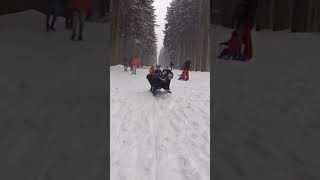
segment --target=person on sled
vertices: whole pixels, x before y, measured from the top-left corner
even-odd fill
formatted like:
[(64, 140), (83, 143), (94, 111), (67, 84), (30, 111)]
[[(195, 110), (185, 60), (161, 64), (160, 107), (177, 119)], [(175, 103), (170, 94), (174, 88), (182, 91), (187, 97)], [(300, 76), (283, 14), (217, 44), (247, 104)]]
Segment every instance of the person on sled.
[(240, 38), (241, 38), (238, 32), (237, 31), (233, 31), (231, 38), (228, 41), (220, 43), (220, 45), (226, 45), (227, 47), (223, 49), (223, 50), (218, 57), (220, 59), (224, 59), (226, 60), (231, 58), (234, 60), (239, 60), (243, 59), (243, 57), (241, 53), (241, 42)]
[(252, 43), (251, 32), (254, 26), (257, 6), (257, 0), (240, 0), (235, 9), (234, 12), (232, 20), (232, 27), (239, 33), (241, 42), (244, 47), (242, 52), (243, 56), (243, 60), (250, 60), (252, 57)]
[(153, 93), (154, 97), (161, 88), (162, 88), (168, 92), (169, 93), (171, 93), (170, 88), (170, 84), (172, 77), (173, 79), (173, 74), (171, 70), (169, 69), (164, 69), (159, 73), (161, 74), (154, 73), (156, 74), (149, 74), (148, 73), (147, 78), (151, 86), (150, 91)]
[(149, 70), (149, 74), (155, 74), (155, 70), (153, 65), (152, 64)]
[(181, 75), (178, 76), (180, 76), (178, 80), (183, 80), (188, 81), (189, 79), (189, 73), (191, 62), (190, 57), (187, 57), (187, 61), (184, 63), (183, 67), (183, 71)]

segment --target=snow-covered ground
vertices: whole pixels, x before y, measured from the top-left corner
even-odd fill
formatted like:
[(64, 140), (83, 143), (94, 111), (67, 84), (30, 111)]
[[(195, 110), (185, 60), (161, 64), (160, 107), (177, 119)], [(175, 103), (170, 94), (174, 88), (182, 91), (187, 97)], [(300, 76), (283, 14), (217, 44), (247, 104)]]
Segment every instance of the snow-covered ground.
[(108, 94), (106, 75), (104, 68), (107, 58), (108, 51), (107, 44), (109, 36), (109, 26), (105, 24), (99, 24), (87, 23), (85, 33), (85, 42), (69, 42), (70, 32), (64, 29), (64, 23), (63, 19), (58, 19), (57, 32), (45, 33), (45, 16), (35, 11), (27, 11), (20, 13), (0, 16), (0, 138), (0, 180), (42, 180), (46, 179), (67, 180), (75, 179), (82, 180), (108, 179), (106, 175), (107, 129), (108, 118), (107, 114)]
[(265, 180), (313, 180), (320, 179), (320, 158), (319, 154), (320, 150), (319, 112), (320, 102), (320, 86), (319, 81), (320, 73), (319, 69), (320, 65), (319, 50), (320, 35), (308, 33), (290, 33), (286, 31), (274, 32), (269, 31), (253, 32), (254, 54), (253, 60), (247, 63), (231, 61), (222, 61), (215, 58), (219, 52), (217, 44), (229, 38), (231, 30), (227, 29), (218, 28), (213, 29), (211, 43), (213, 50), (212, 57), (213, 61), (214, 101), (210, 103), (214, 108), (213, 123), (214, 127), (211, 131), (214, 137), (212, 141), (214, 149), (213, 160), (214, 178), (218, 180), (222, 179)]
[(111, 157), (111, 180), (210, 180), (210, 73), (204, 72), (190, 72), (190, 81), (178, 81), (178, 74), (182, 73), (178, 70), (173, 71), (175, 76), (171, 83), (170, 88), (173, 94), (162, 94), (158, 97), (154, 97), (150, 91), (150, 85), (146, 78), (149, 69), (137, 69), (137, 75), (131, 75), (130, 72), (124, 72), (123, 66), (120, 65), (111, 67), (110, 79), (111, 133), (110, 139)]

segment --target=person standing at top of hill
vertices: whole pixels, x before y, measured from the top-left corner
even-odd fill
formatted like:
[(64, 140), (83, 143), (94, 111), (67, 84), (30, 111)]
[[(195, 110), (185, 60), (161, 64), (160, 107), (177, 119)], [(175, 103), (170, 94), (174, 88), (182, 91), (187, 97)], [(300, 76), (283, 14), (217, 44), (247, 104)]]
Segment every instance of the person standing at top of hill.
[(149, 70), (149, 74), (155, 74), (155, 70), (153, 65), (151, 65)]
[[(74, 40), (76, 37), (78, 35), (78, 40), (83, 40), (83, 34), (85, 19), (88, 13), (91, 11), (92, 7), (92, 0), (69, 0), (68, 5), (72, 12), (72, 33), (71, 40)], [(78, 34), (77, 33), (78, 30)]]
[(45, 2), (47, 2), (45, 10), (46, 16), (46, 28), (47, 32), (51, 31), (55, 31), (55, 25), (58, 11), (59, 7), (60, 5), (61, 7), (60, 1), (62, 0), (48, 0)]

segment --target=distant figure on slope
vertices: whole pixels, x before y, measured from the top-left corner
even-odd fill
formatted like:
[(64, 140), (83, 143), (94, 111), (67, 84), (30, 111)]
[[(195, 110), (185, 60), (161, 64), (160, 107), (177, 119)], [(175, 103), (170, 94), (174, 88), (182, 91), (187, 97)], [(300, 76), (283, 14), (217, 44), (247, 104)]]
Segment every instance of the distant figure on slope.
[(124, 71), (127, 72), (128, 66), (128, 64), (126, 62), (124, 65)]
[(241, 53), (241, 42), (240, 37), (237, 31), (233, 31), (231, 38), (228, 41), (220, 43), (220, 45), (226, 45), (227, 47), (223, 49), (223, 50), (218, 57), (220, 59), (230, 59), (232, 56), (232, 59), (237, 60), (241, 60), (243, 57)]
[(149, 70), (149, 74), (155, 74), (155, 70), (153, 65), (152, 64)]
[(138, 59), (138, 58), (139, 57), (135, 56), (131, 59), (131, 63), (133, 71), (132, 74), (136, 74), (136, 70), (139, 62)]
[(160, 76), (161, 72), (161, 68), (160, 70), (161, 66), (162, 65), (156, 65), (156, 68), (154, 72), (156, 75)]
[[(86, 16), (92, 8), (92, 0), (69, 0), (69, 7), (72, 11), (72, 23), (73, 23), (71, 40), (75, 40), (76, 36), (78, 35), (78, 40), (83, 40), (83, 34), (85, 19)], [(78, 30), (78, 34), (77, 33)]]
[(244, 60), (250, 60), (252, 57), (252, 46), (251, 31), (254, 26), (257, 6), (257, 0), (241, 0), (236, 7), (234, 13), (232, 20), (232, 25), (239, 34), (241, 38), (241, 41), (244, 46), (243, 52), (242, 53), (244, 57)]
[(170, 68), (172, 72), (172, 70), (174, 65), (172, 61), (170, 63)]
[(183, 67), (183, 71), (179, 78), (179, 80), (183, 80), (188, 81), (189, 79), (189, 72), (191, 64), (191, 62), (190, 57), (187, 57), (187, 61), (184, 63)]

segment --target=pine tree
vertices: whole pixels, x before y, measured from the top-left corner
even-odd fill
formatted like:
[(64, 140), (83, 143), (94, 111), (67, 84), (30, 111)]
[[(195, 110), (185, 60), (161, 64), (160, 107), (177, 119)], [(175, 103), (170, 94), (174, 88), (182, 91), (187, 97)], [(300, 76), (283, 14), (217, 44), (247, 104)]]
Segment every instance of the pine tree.
[(123, 64), (123, 62), (129, 62), (130, 57), (137, 55), (139, 56), (143, 64), (147, 64), (155, 60), (156, 54), (156, 37), (154, 28), (156, 24), (155, 23), (155, 17), (153, 4), (153, 0), (122, 0), (114, 2), (113, 6), (112, 17), (112, 59), (111, 65), (119, 64)]
[(173, 0), (170, 5), (168, 9), (166, 18), (167, 22), (165, 26), (165, 31), (164, 45), (174, 63), (181, 67), (187, 57), (190, 57), (192, 62), (191, 70), (202, 71), (209, 71), (209, 56), (207, 52), (209, 51), (209, 0)]

